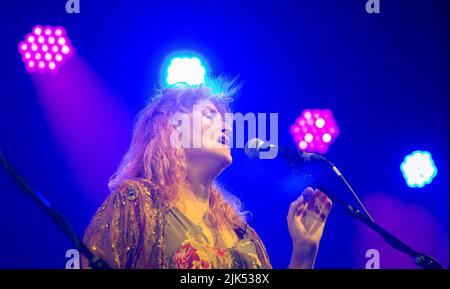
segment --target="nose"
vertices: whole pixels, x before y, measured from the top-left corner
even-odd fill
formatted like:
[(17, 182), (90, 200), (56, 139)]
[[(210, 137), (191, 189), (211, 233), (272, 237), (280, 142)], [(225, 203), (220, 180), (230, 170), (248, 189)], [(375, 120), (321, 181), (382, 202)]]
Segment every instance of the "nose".
[(232, 132), (232, 127), (228, 122), (224, 121), (222, 121), (222, 128), (221, 132), (227, 136), (229, 136)]

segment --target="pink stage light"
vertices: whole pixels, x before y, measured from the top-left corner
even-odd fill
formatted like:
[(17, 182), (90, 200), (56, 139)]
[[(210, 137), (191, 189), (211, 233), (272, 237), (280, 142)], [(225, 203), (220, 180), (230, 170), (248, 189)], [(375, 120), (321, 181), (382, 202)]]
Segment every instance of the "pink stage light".
[(299, 150), (307, 152), (325, 154), (328, 150), (330, 145), (332, 144), (339, 134), (339, 129), (331, 111), (327, 109), (322, 110), (316, 109), (305, 109), (302, 113), (290, 127), (290, 132)]
[(24, 41), (20, 42), (18, 48), (24, 62), (27, 71), (31, 73), (36, 72), (56, 72), (63, 63), (72, 55), (73, 49), (63, 27), (46, 26), (36, 25), (29, 34), (26, 35)]

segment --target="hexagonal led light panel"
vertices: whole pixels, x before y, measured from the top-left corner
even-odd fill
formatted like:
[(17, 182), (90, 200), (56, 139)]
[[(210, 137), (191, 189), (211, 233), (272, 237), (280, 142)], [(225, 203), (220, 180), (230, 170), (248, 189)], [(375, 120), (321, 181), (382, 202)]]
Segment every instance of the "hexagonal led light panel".
[(54, 72), (71, 56), (73, 49), (63, 27), (59, 27), (36, 25), (29, 34), (26, 35), (23, 41), (19, 43), (18, 48), (27, 71), (31, 73), (36, 72)]
[(302, 151), (313, 153), (319, 153), (323, 154), (327, 152), (331, 144), (332, 144), (339, 134), (339, 129), (333, 116), (331, 110), (327, 109), (319, 110), (321, 109), (305, 109), (302, 113), (290, 127), (290, 132), (298, 148)]

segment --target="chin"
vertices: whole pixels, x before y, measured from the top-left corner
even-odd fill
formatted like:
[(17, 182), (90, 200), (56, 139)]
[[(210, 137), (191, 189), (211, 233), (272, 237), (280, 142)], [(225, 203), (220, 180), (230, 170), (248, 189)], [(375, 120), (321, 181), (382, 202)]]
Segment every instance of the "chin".
[(223, 146), (225, 147), (208, 148), (190, 149), (186, 151), (189, 158), (193, 160), (199, 161), (212, 169), (221, 171), (231, 165), (232, 161), (232, 157), (231, 155), (230, 148)]
[(224, 168), (229, 166), (232, 162), (232, 157), (229, 148), (220, 148), (211, 150), (213, 157), (220, 161)]

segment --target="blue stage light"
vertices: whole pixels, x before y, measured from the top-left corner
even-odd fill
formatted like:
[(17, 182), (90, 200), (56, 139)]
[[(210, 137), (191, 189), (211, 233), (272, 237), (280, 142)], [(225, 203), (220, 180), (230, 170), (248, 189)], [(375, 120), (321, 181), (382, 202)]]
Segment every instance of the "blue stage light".
[(400, 167), (401, 170), (408, 186), (414, 188), (421, 188), (428, 184), (430, 184), (437, 173), (437, 169), (430, 153), (426, 151), (420, 151), (418, 150), (406, 156)]
[(192, 86), (197, 86), (203, 84), (205, 81), (206, 69), (199, 57), (189, 57), (187, 56), (183, 57), (177, 56), (172, 58), (168, 61), (168, 65), (165, 74), (165, 84), (168, 86), (172, 86), (178, 84), (182, 84)]

